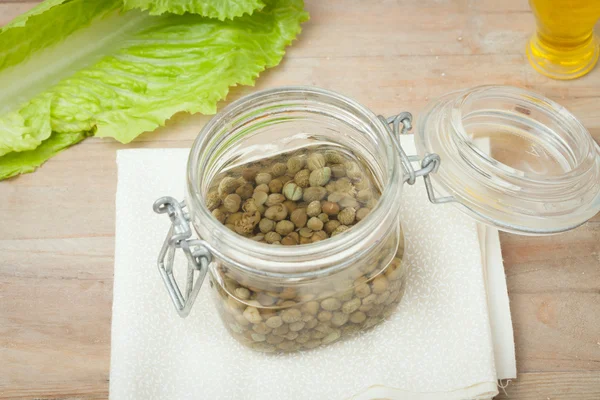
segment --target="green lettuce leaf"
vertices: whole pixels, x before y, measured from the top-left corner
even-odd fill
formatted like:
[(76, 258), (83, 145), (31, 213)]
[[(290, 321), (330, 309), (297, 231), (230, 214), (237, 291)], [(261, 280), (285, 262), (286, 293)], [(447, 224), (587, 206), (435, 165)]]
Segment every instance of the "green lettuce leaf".
[(34, 149), (40, 145), (42, 141), (48, 138), (52, 132), (50, 119), (51, 111), (51, 103), (52, 97), (49, 95), (42, 95), (35, 98), (29, 102), (19, 110), (10, 112), (0, 118), (0, 156), (12, 152), (24, 151)]
[[(75, 57), (64, 54), (66, 49), (80, 47), (84, 40), (64, 40), (75, 36), (77, 31), (86, 31), (93, 21), (104, 20), (106, 16), (114, 14), (119, 7), (120, 0), (93, 0), (85, 1), (49, 0), (21, 15), (0, 29), (0, 98), (0, 156), (13, 151), (27, 151), (35, 148), (51, 135), (51, 108), (53, 104), (53, 94), (42, 92), (62, 78), (70, 75), (76, 69), (84, 66), (93, 61), (88, 51)], [(49, 52), (45, 49), (55, 46), (62, 41), (63, 51)], [(103, 57), (98, 53), (97, 58)]]
[(263, 8), (265, 4), (259, 0), (124, 0), (126, 9), (135, 9), (148, 10), (151, 15), (159, 15), (165, 13), (181, 14), (188, 13), (215, 18), (220, 20), (231, 19), (247, 14), (251, 14), (255, 11)]
[[(0, 70), (0, 88), (5, 84), (6, 90), (0, 93), (0, 153), (35, 151), (36, 146), (65, 133), (80, 135), (86, 131), (102, 137), (112, 137), (124, 143), (131, 141), (142, 132), (154, 130), (174, 114), (181, 111), (211, 114), (216, 112), (216, 103), (227, 95), (230, 85), (252, 85), (260, 72), (279, 63), (286, 47), (300, 31), (300, 23), (308, 19), (301, 0), (269, 0), (262, 10), (230, 20), (212, 19), (193, 14), (152, 16), (139, 10), (123, 12), (114, 9), (114, 5), (101, 9), (100, 17), (88, 23), (88, 16), (83, 18), (89, 26), (74, 32), (64, 40), (39, 52), (40, 44), (24, 50), (27, 54), (17, 66)], [(29, 171), (40, 164), (41, 156), (21, 157), (10, 153), (0, 157), (0, 178)], [(56, 5), (48, 11), (74, 3), (102, 2), (108, 0), (72, 0)], [(28, 71), (26, 81), (16, 79), (24, 71)], [(46, 149), (40, 154), (49, 157), (56, 153)], [(21, 168), (14, 168), (18, 162), (24, 163)], [(10, 157), (10, 163), (4, 163), (4, 157)]]
[(122, 3), (118, 0), (91, 0), (83, 1), (61, 0), (46, 0), (27, 12), (18, 16), (8, 24), (0, 28), (0, 70), (20, 63), (36, 52), (56, 44), (60, 42), (73, 33), (90, 25), (92, 21), (96, 20), (118, 9)]
[(20, 152), (13, 152), (1, 157), (0, 158), (0, 180), (5, 179), (20, 174), (32, 172), (50, 158), (54, 156), (66, 148), (71, 146), (81, 141), (89, 135), (81, 132), (71, 133), (55, 133), (51, 134), (49, 138), (43, 141), (38, 147), (33, 150)]
[(64, 80), (55, 87), (55, 104), (52, 111), (52, 129), (58, 131), (95, 130), (95, 136), (115, 138), (125, 144), (143, 132), (154, 130), (177, 111), (198, 112), (210, 114), (216, 113), (216, 103), (227, 95), (229, 87), (237, 84), (252, 85), (260, 72), (279, 63), (286, 47), (298, 33), (304, 15), (301, 1), (279, 0), (260, 11), (232, 20), (220, 21), (189, 14), (159, 17), (160, 23), (141, 31), (127, 40), (121, 49), (114, 54)]

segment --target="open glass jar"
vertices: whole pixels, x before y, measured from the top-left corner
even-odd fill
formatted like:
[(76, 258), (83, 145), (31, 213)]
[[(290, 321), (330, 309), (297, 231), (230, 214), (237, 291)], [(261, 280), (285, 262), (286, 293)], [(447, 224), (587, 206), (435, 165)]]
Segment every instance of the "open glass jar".
[[(600, 150), (587, 131), (570, 113), (552, 101), (518, 88), (488, 86), (452, 93), (430, 105), (421, 118), (415, 138), (420, 157), (408, 157), (401, 148), (398, 135), (411, 130), (411, 115), (405, 112), (385, 120), (347, 97), (317, 88), (287, 87), (256, 93), (232, 103), (207, 124), (197, 138), (189, 156), (185, 203), (166, 196), (156, 201), (154, 210), (169, 215), (172, 225), (159, 256), (159, 270), (179, 314), (186, 317), (207, 272), (218, 309), (227, 329), (241, 343), (262, 352), (285, 352), (316, 348), (372, 327), (391, 315), (404, 294), (407, 273), (402, 261), (404, 242), (398, 205), (404, 183), (412, 184), (423, 176), (430, 200), (435, 203), (453, 203), (465, 212), (483, 222), (511, 232), (529, 234), (550, 234), (577, 227), (600, 210)], [(276, 246), (251, 240), (234, 233), (214, 218), (205, 200), (214, 176), (245, 164), (316, 145), (349, 150), (364, 162), (382, 195), (370, 213), (350, 230), (318, 242), (296, 246)], [(173, 275), (174, 253), (180, 248), (188, 258), (187, 285), (182, 294)], [(483, 137), (490, 152), (478, 144)], [(193, 240), (190, 222), (199, 238)], [(419, 160), (421, 165), (415, 170), (413, 162)]]

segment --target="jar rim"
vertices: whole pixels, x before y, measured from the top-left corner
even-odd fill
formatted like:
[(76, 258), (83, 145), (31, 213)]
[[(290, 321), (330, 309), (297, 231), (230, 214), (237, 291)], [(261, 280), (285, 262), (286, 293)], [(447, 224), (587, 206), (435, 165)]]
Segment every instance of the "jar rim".
[[(535, 235), (554, 234), (575, 228), (596, 214), (600, 208), (600, 148), (579, 120), (563, 106), (532, 91), (505, 85), (486, 85), (450, 93), (429, 104), (420, 116), (415, 140), (419, 154), (434, 153), (440, 155), (442, 165), (432, 178), (437, 188), (446, 194), (454, 196), (463, 212), (479, 221), (508, 232)], [(500, 138), (509, 142), (519, 139), (529, 147), (513, 147), (518, 165), (509, 165), (496, 155), (505, 148), (491, 143), (491, 152), (482, 151), (475, 142), (479, 126), (489, 141)], [(538, 167), (542, 167), (542, 173), (530, 167), (525, 153), (529, 153)], [(469, 123), (469, 131), (464, 124)]]
[[(273, 263), (267, 262), (259, 269), (247, 266), (237, 260), (222, 254), (229, 262), (251, 273), (274, 275), (281, 274), (288, 277), (295, 274), (318, 273), (331, 273), (333, 269), (345, 269), (348, 259), (333, 264), (325, 259), (329, 255), (340, 258), (335, 249), (342, 249), (360, 244), (367, 232), (384, 223), (391, 213), (398, 212), (397, 191), (388, 189), (394, 181), (398, 187), (402, 188), (404, 171), (401, 167), (400, 157), (393, 146), (391, 133), (380, 119), (371, 110), (352, 99), (329, 90), (306, 86), (285, 86), (256, 92), (234, 101), (213, 117), (201, 130), (193, 145), (188, 158), (186, 195), (190, 212), (198, 214), (202, 217), (202, 223), (208, 225), (205, 229), (218, 233), (218, 239), (234, 247), (239, 251), (250, 253), (254, 256), (265, 260), (276, 259)], [(202, 194), (202, 189), (199, 185), (201, 169), (200, 163), (202, 152), (206, 150), (210, 136), (223, 128), (224, 124), (231, 124), (235, 117), (242, 114), (249, 107), (261, 101), (267, 101), (280, 95), (292, 95), (315, 96), (319, 99), (341, 102), (362, 118), (369, 122), (380, 139), (387, 143), (385, 150), (388, 168), (386, 181), (382, 183), (382, 193), (377, 205), (356, 227), (333, 237), (313, 243), (294, 246), (276, 246), (251, 240), (230, 230), (214, 218), (206, 206)], [(318, 254), (324, 256), (323, 262), (318, 262), (310, 257)]]
[[(542, 105), (560, 121), (569, 131), (580, 134), (579, 138), (590, 137), (585, 127), (566, 108), (551, 100), (534, 92), (510, 86), (498, 85), (487, 85), (476, 87), (462, 92), (462, 94), (452, 106), (451, 122), (454, 128), (453, 132), (464, 141), (471, 140), (463, 123), (464, 109), (470, 101), (475, 101), (479, 98), (494, 96), (512, 100), (517, 96), (522, 96), (530, 102)], [(497, 168), (508, 177), (533, 182), (574, 180), (581, 173), (580, 168), (587, 168), (583, 164), (587, 161), (586, 156), (593, 151), (594, 144), (593, 140), (582, 140), (577, 148), (572, 149), (578, 153), (572, 155), (575, 162), (567, 173), (559, 175), (551, 175), (528, 172), (527, 176), (519, 175), (517, 171), (498, 162), (491, 155), (472, 147), (468, 149), (477, 153), (481, 160), (485, 161), (490, 168)]]

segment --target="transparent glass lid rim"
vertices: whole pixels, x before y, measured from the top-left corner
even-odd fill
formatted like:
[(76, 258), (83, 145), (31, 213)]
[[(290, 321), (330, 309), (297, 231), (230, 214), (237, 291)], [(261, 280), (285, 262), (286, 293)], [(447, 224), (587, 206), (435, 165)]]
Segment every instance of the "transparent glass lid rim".
[[(594, 216), (600, 209), (600, 148), (579, 120), (563, 106), (534, 92), (511, 86), (482, 86), (449, 93), (428, 104), (419, 117), (415, 143), (420, 157), (432, 153), (439, 154), (442, 161), (438, 172), (431, 176), (437, 190), (455, 197), (460, 210), (479, 221), (508, 232), (531, 235), (554, 234), (575, 228)], [(562, 134), (576, 139), (571, 145), (574, 159), (572, 169), (555, 176), (536, 176), (532, 179), (526, 173), (519, 170), (513, 173), (492, 156), (482, 155), (462, 126), (462, 106), (489, 100), (502, 101), (513, 106), (517, 113), (499, 108), (490, 110), (497, 114), (504, 113), (511, 118), (519, 119), (519, 113), (537, 112), (542, 114), (539, 121), (531, 116), (530, 120), (538, 124), (555, 124), (564, 130), (558, 133), (548, 130), (558, 137)], [(478, 179), (490, 191), (474, 191), (472, 180)], [(565, 144), (562, 137), (557, 140), (552, 145)], [(504, 194), (501, 183), (509, 190)]]

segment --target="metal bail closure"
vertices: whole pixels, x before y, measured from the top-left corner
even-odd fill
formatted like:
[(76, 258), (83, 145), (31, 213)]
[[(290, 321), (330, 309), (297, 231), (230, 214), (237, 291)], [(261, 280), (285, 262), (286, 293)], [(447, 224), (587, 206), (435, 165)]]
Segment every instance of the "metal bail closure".
[[(191, 239), (192, 233), (189, 222), (189, 215), (183, 210), (186, 206), (185, 202), (179, 202), (170, 196), (157, 199), (153, 206), (154, 211), (160, 214), (167, 213), (172, 223), (158, 257), (157, 265), (162, 278), (177, 311), (181, 317), (186, 317), (189, 313), (201, 287), (212, 259), (211, 253), (201, 240)], [(182, 295), (173, 273), (175, 254), (176, 249), (181, 249), (186, 257), (188, 266), (185, 291)]]
[[(394, 145), (401, 156), (402, 164), (405, 174), (405, 182), (412, 186), (416, 182), (416, 178), (422, 176), (424, 181), (428, 197), (431, 203), (436, 204), (455, 202), (455, 198), (451, 196), (443, 197), (436, 197), (430, 177), (430, 173), (436, 173), (440, 165), (441, 161), (439, 155), (435, 154), (428, 154), (420, 161), (418, 156), (407, 156), (400, 143), (399, 136), (406, 134), (412, 129), (412, 114), (409, 112), (402, 112), (396, 115), (386, 118), (380, 115), (379, 118), (385, 125), (393, 140)], [(421, 168), (417, 170), (413, 169), (412, 162), (421, 162)]]

